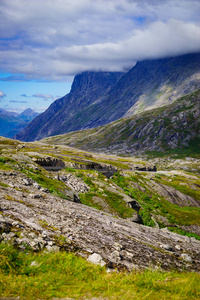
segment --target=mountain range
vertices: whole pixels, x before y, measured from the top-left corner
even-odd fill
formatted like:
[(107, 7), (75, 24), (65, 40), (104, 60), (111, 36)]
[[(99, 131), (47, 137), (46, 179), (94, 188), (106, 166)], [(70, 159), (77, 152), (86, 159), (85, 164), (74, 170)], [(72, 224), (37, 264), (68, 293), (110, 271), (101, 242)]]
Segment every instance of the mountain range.
[[(103, 282), (103, 288), (112, 274), (129, 276), (125, 271), (142, 274), (142, 280), (126, 279), (130, 282), (137, 282), (141, 287), (147, 286), (149, 297), (149, 282), (168, 296), (169, 280), (175, 287), (175, 295), (177, 295), (177, 285), (183, 281), (181, 276), (188, 273), (188, 285), (194, 292), (196, 299), (198, 282), (194, 280), (193, 274), (200, 272), (200, 99), (200, 53), (177, 57), (139, 62), (127, 72), (122, 73), (102, 72), (85, 72), (75, 77), (69, 94), (56, 101), (43, 113), (28, 123), (36, 114), (30, 109), (19, 115), (1, 110), (0, 114), (3, 126), (13, 120), (21, 126), (28, 125), (14, 137), (24, 142), (0, 136), (0, 247), (0, 267), (4, 282), (6, 296), (24, 295), (24, 279), (31, 278), (31, 288), (35, 278), (41, 290), (41, 280), (48, 261), (50, 265), (56, 265), (59, 275), (63, 272), (63, 254), (69, 253), (68, 261), (72, 262), (71, 273), (77, 275), (76, 269), (84, 272), (84, 268), (89, 270), (91, 279), (96, 274), (90, 266), (84, 267), (84, 260), (98, 264), (105, 269), (99, 269), (101, 278), (104, 270), (107, 278)], [(22, 293), (16, 286), (16, 276), (22, 276)], [(82, 260), (78, 268), (74, 263), (74, 258), (80, 256)], [(11, 292), (7, 291), (8, 281), (15, 285)], [(191, 299), (192, 293), (188, 291), (184, 294)], [(83, 278), (87, 278), (84, 273), (81, 276), (81, 291)], [(69, 274), (69, 266), (66, 262), (66, 274)], [(122, 277), (116, 277), (118, 283), (123, 281)], [(54, 290), (58, 292), (59, 280)], [(26, 255), (28, 261), (21, 263)], [(128, 290), (127, 299), (132, 299)], [(32, 297), (25, 285), (29, 298)], [(164, 278), (164, 270), (169, 271)], [(47, 278), (55, 278), (55, 273)], [(166, 281), (168, 290), (163, 286)], [(7, 242), (15, 247), (11, 249)], [(70, 252), (75, 252), (75, 256), (71, 256)], [(149, 267), (153, 273), (149, 276)], [(144, 284), (144, 276), (148, 281)], [(142, 269), (148, 269), (143, 274)]]
[(97, 128), (93, 128), (84, 130), (46, 138), (43, 141), (50, 143), (67, 145), (86, 150), (98, 152), (118, 154), (134, 154), (146, 151), (165, 151), (175, 149), (189, 149), (194, 153), (199, 153), (200, 145), (200, 89), (196, 91), (180, 98), (167, 106), (157, 108), (129, 117), (118, 120)]
[(24, 141), (29, 141), (38, 140), (47, 137), (84, 129), (97, 127), (112, 122), (121, 118), (128, 117), (155, 108), (171, 104), (180, 97), (195, 91), (200, 88), (200, 53), (190, 54), (180, 56), (154, 60), (148, 60), (139, 62), (127, 72), (121, 73), (109, 72), (85, 72), (79, 75), (75, 76), (70, 93), (54, 102), (46, 111), (37, 117), (20, 133), (15, 136), (15, 138)]
[(19, 132), (23, 130), (23, 128), (27, 126), (29, 122), (33, 120), (35, 117), (39, 115), (38, 113), (29, 108), (19, 114), (15, 112), (10, 112), (3, 109), (0, 109), (0, 135), (3, 136), (8, 137), (12, 137)]

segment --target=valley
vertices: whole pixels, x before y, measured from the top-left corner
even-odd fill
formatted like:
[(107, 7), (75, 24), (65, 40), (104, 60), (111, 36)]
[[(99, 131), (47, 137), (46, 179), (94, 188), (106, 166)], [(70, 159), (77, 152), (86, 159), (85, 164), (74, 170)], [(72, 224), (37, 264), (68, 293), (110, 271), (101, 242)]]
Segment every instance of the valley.
[(73, 0), (33, 0), (0, 0), (0, 206), (0, 300), (200, 300), (200, 294), (200, 1), (196, 0), (141, 0)]
[[(0, 137), (0, 254), (1, 279), (0, 292), (5, 297), (15, 296), (21, 299), (47, 299), (56, 300), (69, 295), (73, 297), (64, 299), (121, 299), (125, 293), (128, 300), (134, 298), (136, 288), (138, 298), (144, 297), (149, 300), (148, 289), (141, 288), (142, 276), (146, 277), (144, 287), (150, 286), (159, 300), (163, 295), (163, 288), (170, 299), (188, 299), (198, 299), (199, 292), (200, 249), (200, 125), (199, 54), (182, 57), (140, 62), (127, 73), (85, 72), (76, 76), (69, 94), (57, 100), (43, 113), (35, 118), (13, 139)], [(67, 281), (62, 276), (73, 282), (77, 280), (77, 285), (72, 284), (67, 290), (63, 290), (63, 282)], [(97, 274), (99, 290), (92, 286), (97, 283), (92, 277)], [(165, 281), (161, 290), (158, 277)], [(181, 277), (187, 284), (182, 291)], [(53, 277), (59, 278), (57, 282), (50, 282)], [(164, 280), (169, 277), (174, 279), (168, 283)], [(37, 284), (38, 276), (40, 276), (41, 287)], [(116, 283), (120, 280), (124, 281), (124, 285)], [(173, 288), (173, 280), (178, 287)], [(42, 278), (45, 273), (46, 283)], [(106, 280), (108, 288), (104, 289)], [(110, 290), (112, 283), (115, 288)], [(56, 261), (59, 267), (55, 269)], [(134, 282), (131, 288), (129, 282)], [(128, 283), (125, 278), (130, 278)]]
[[(190, 160), (187, 171), (184, 170), (183, 160), (179, 159), (176, 170), (168, 164), (162, 166), (162, 161), (155, 167), (154, 160), (147, 160), (137, 157), (124, 157), (87, 152), (66, 146), (55, 144), (50, 145), (42, 142), (24, 143), (18, 141), (1, 138), (0, 142), (1, 152), (0, 168), (1, 202), (1, 240), (9, 241), (22, 249), (27, 246), (36, 251), (44, 249), (48, 251), (73, 251), (87, 259), (94, 253), (99, 255), (108, 268), (114, 268), (131, 270), (147, 268), (149, 264), (168, 270), (173, 267), (178, 270), (186, 269), (199, 271), (200, 265), (199, 249), (200, 241), (200, 176), (198, 170), (193, 172), (193, 164), (199, 165), (199, 159)], [(176, 164), (176, 159), (168, 157), (168, 162)]]

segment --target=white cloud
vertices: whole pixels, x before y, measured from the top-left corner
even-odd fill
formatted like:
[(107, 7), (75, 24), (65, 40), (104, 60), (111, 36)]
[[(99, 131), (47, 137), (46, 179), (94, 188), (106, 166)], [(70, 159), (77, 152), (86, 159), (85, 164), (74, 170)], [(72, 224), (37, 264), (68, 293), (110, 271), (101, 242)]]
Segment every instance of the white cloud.
[(35, 93), (37, 94), (33, 94), (32, 97), (44, 99), (42, 100), (46, 101), (51, 100), (55, 100), (59, 98), (61, 96), (56, 96), (56, 97), (52, 95), (48, 94)]
[[(63, 80), (66, 76), (76, 74), (85, 70), (106, 70), (117, 71), (132, 65), (138, 60), (168, 56), (200, 51), (200, 1), (196, 0), (90, 0), (39, 0), (29, 1), (27, 6), (27, 0), (0, 0), (0, 7), (1, 14), (0, 23), (0, 69), (17, 75), (23, 80), (34, 79), (40, 79)], [(24, 74), (25, 78), (18, 75)]]
[(4, 98), (6, 95), (3, 91), (0, 90), (0, 99)]

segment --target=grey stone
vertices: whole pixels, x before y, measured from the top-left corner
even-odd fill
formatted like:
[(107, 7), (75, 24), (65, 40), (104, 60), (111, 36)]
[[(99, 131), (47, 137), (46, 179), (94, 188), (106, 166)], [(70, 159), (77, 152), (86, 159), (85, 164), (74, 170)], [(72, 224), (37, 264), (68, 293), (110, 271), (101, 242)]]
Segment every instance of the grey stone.
[(132, 217), (128, 219), (131, 221), (139, 224), (143, 224), (143, 222), (142, 218), (138, 213), (134, 213)]
[(115, 242), (113, 246), (115, 250), (120, 251), (123, 249), (123, 246), (120, 244), (116, 242)]
[(182, 253), (180, 257), (185, 261), (189, 263), (192, 263), (192, 257), (185, 253)]
[(14, 238), (16, 235), (14, 232), (11, 232), (7, 234), (7, 237), (10, 239)]
[(48, 245), (44, 248), (49, 252), (59, 252), (60, 251), (60, 247), (55, 245), (51, 246)]
[(40, 188), (40, 190), (46, 193), (49, 193), (49, 189), (47, 188)]
[(36, 182), (34, 182), (33, 185), (35, 188), (40, 189), (42, 187)]
[(87, 261), (91, 262), (91, 263), (99, 265), (103, 267), (103, 266), (107, 264), (105, 262), (102, 257), (102, 256), (96, 253), (94, 253), (88, 257)]
[[(59, 250), (59, 245), (53, 237), (62, 235), (66, 242), (62, 246), (65, 251), (75, 251), (80, 255), (84, 257), (92, 253), (99, 253), (103, 261), (110, 268), (126, 268), (127, 270), (148, 268), (150, 264), (154, 266), (159, 264), (161, 269), (170, 269), (175, 268), (181, 271), (188, 265), (189, 270), (199, 272), (200, 270), (200, 244), (197, 240), (191, 239), (169, 231), (144, 226), (116, 216), (114, 217), (108, 212), (101, 213), (100, 211), (82, 204), (62, 199), (51, 194), (45, 197), (33, 198), (29, 196), (29, 192), (34, 195), (39, 193), (33, 185), (29, 186), (27, 192), (22, 180), (25, 174), (16, 173), (15, 180), (19, 181), (20, 188), (24, 189), (23, 193), (27, 196), (25, 201), (21, 201), (21, 195), (9, 187), (0, 189), (1, 207), (0, 221), (2, 236), (6, 241), (7, 235), (12, 228), (12, 224), (17, 221), (22, 226), (20, 238), (14, 237), (13, 239), (20, 249), (24, 249), (33, 242), (33, 250), (42, 249), (46, 246), (50, 251)], [(181, 259), (176, 245), (180, 245), (186, 251), (189, 256), (193, 258), (191, 263), (186, 262), (182, 257)], [(159, 249), (161, 244), (167, 245), (177, 251), (172, 255), (169, 250), (163, 251)], [(3, 174), (0, 169), (0, 181), (4, 182), (6, 176), (6, 181), (8, 176)], [(98, 185), (97, 175), (93, 175), (92, 180)], [(51, 225), (45, 228), (42, 220)], [(10, 195), (10, 200), (6, 199), (6, 195)], [(102, 190), (107, 187), (101, 186)], [(113, 188), (113, 192), (118, 190)], [(7, 224), (11, 225), (6, 228)], [(56, 244), (49, 243), (51, 241)]]
[(160, 244), (160, 247), (166, 250), (170, 251), (174, 251), (172, 247), (170, 245), (166, 244), (162, 244), (161, 246)]
[(31, 185), (29, 180), (25, 179), (23, 179), (24, 184), (27, 186)]
[(175, 248), (180, 251), (182, 250), (182, 247), (179, 245), (175, 245)]
[(122, 260), (122, 258), (119, 251), (116, 250), (112, 252), (111, 255), (112, 259), (113, 259), (117, 262)]
[(38, 237), (36, 233), (32, 232), (28, 234), (29, 237), (33, 239), (36, 239)]

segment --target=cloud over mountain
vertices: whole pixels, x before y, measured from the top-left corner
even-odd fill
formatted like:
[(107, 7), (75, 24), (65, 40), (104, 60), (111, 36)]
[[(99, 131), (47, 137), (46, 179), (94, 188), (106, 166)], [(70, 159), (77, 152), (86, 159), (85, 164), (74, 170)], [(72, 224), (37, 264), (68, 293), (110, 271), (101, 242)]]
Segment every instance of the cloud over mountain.
[(14, 74), (24, 74), (26, 79), (38, 79), (59, 80), (86, 70), (120, 71), (133, 65), (138, 60), (190, 53), (200, 51), (200, 2), (196, 0), (167, 0), (163, 1), (153, 0), (99, 0), (95, 1), (89, 0), (48, 0), (44, 1), (36, 0), (27, 4), (27, 0), (1, 0), (0, 5), (1, 14), (0, 23), (0, 68)]

